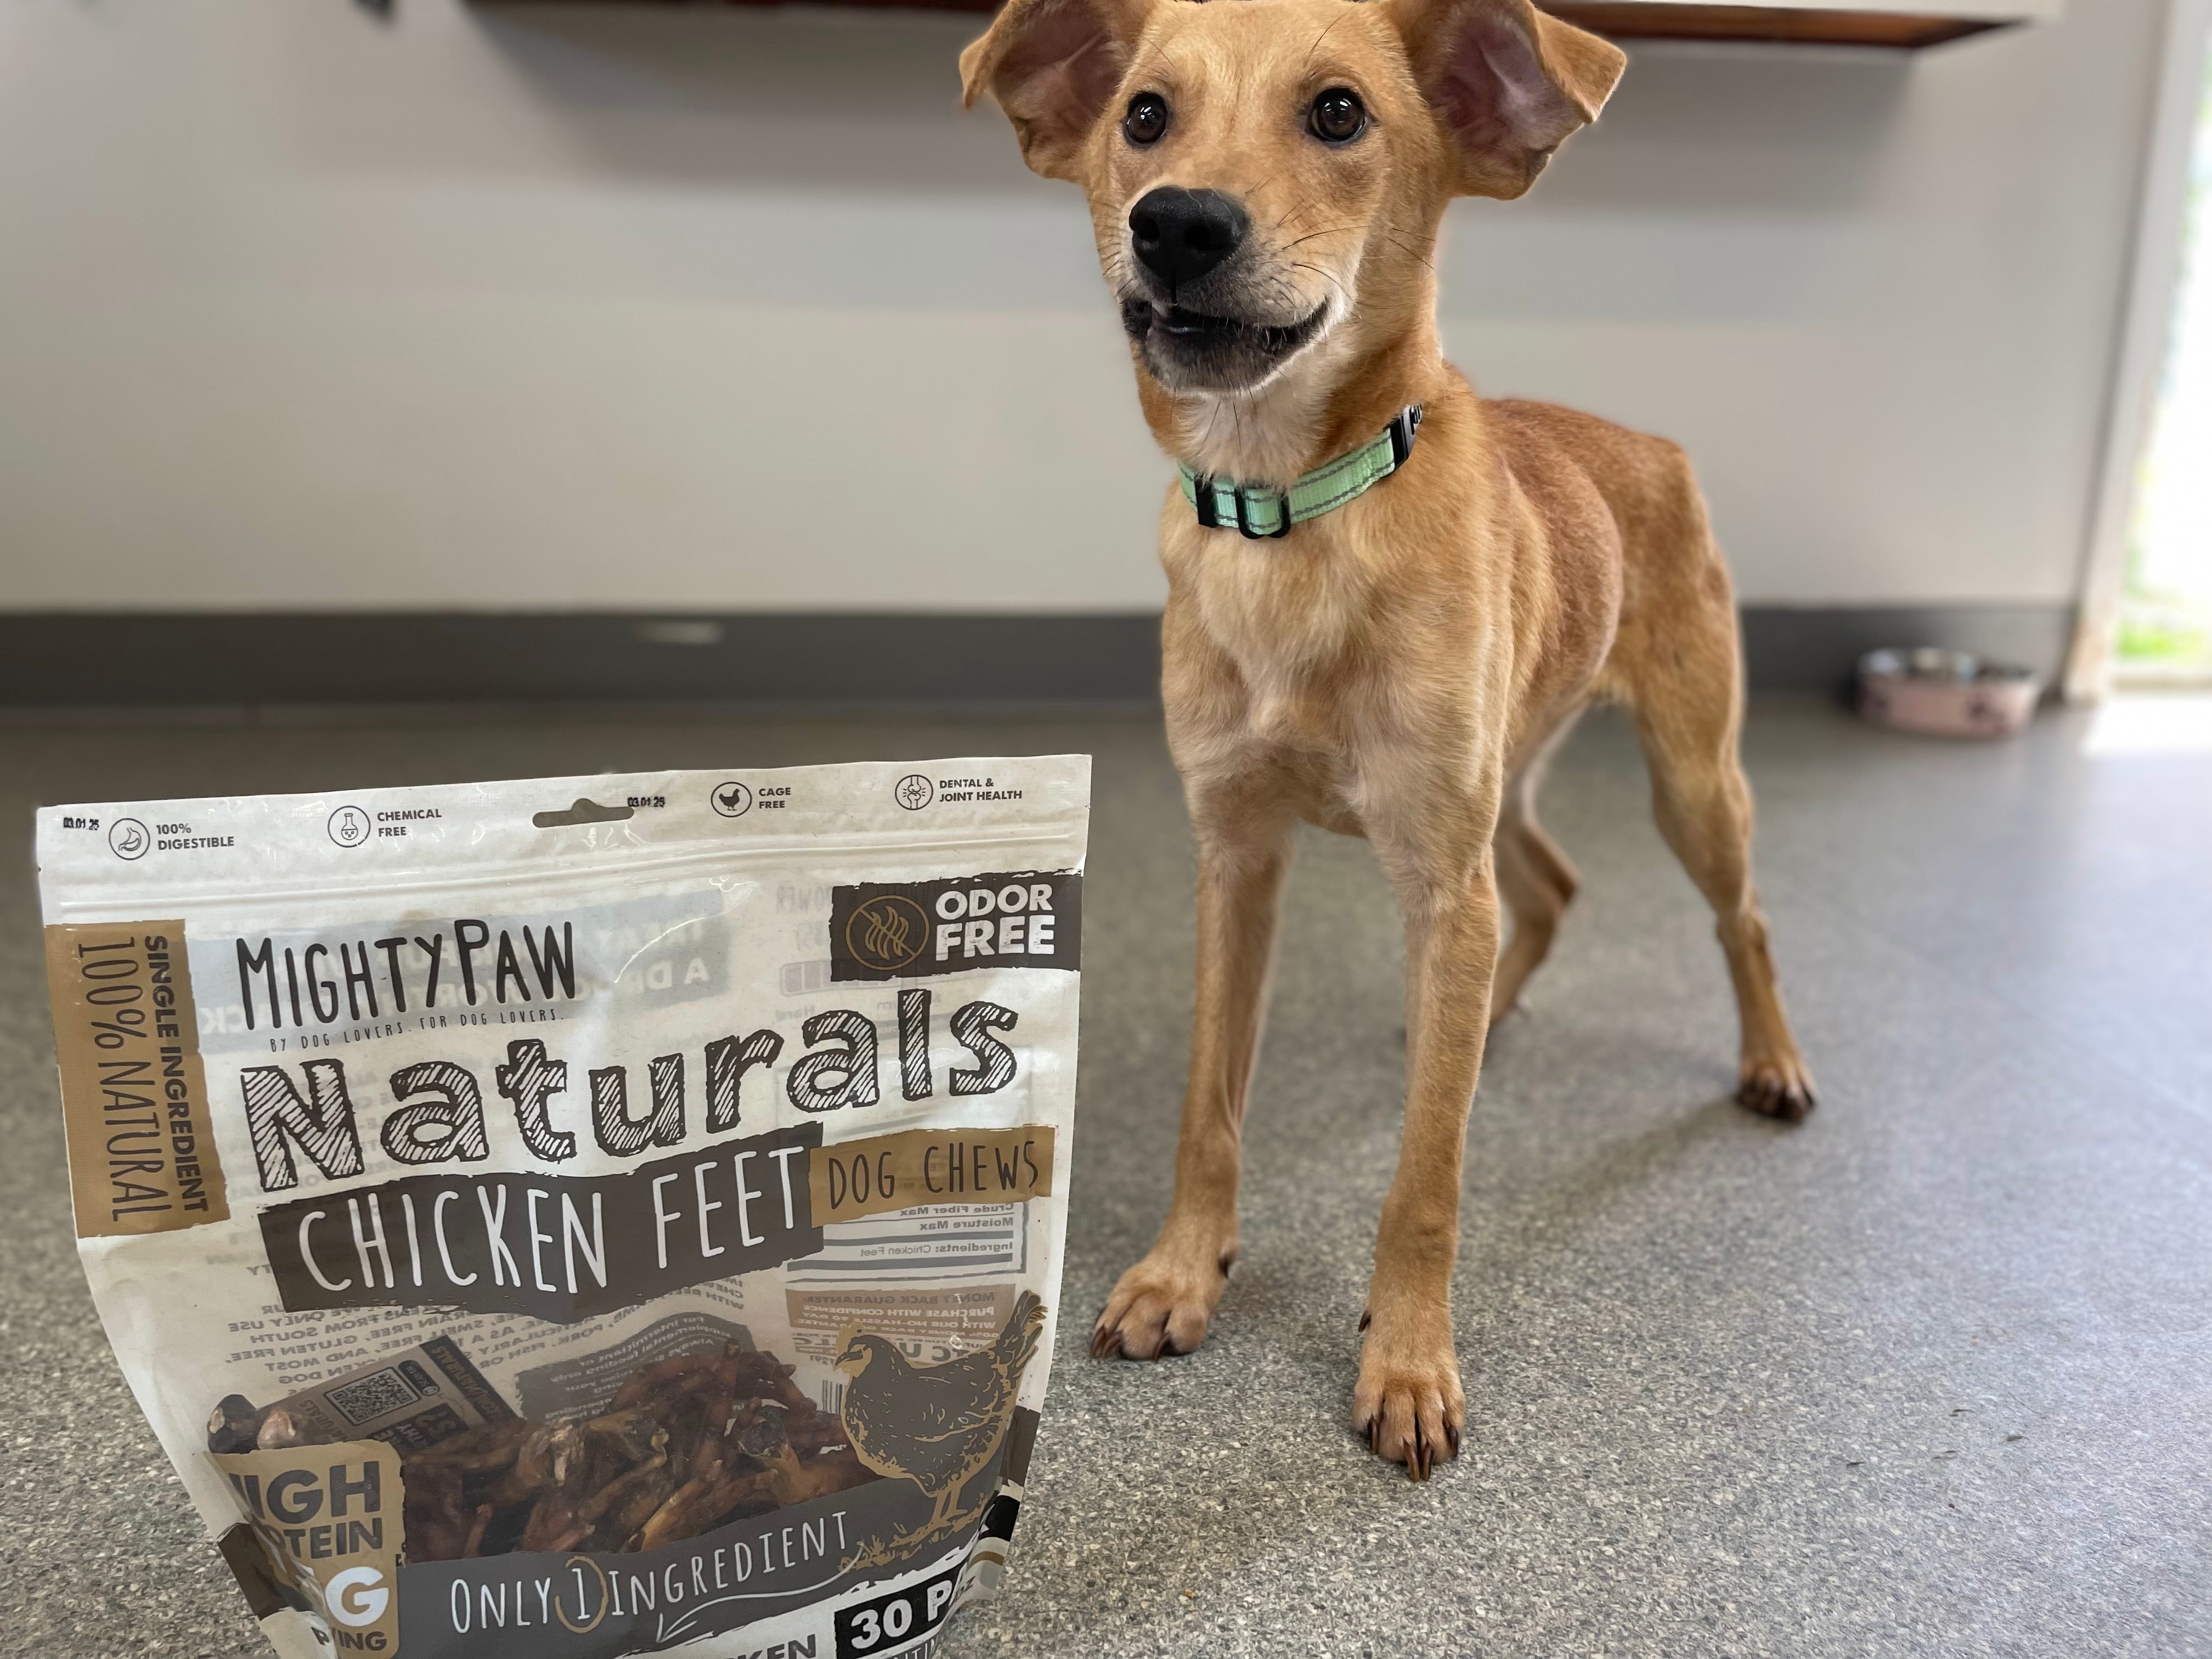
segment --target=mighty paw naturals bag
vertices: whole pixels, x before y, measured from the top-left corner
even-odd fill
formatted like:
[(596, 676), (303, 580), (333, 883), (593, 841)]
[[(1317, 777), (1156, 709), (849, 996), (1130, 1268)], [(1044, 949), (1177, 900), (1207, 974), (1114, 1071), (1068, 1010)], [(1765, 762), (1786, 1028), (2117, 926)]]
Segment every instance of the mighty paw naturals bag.
[(641, 775), (46, 809), (38, 830), (50, 973), (77, 1231), (94, 1297), (131, 1386), (279, 1654), (439, 1659), (580, 1659), (661, 1652), (842, 1659), (925, 1649), (951, 1612), (997, 1586), (1043, 1395), (1060, 1275), (1073, 1095), (1088, 760), (1060, 757)]

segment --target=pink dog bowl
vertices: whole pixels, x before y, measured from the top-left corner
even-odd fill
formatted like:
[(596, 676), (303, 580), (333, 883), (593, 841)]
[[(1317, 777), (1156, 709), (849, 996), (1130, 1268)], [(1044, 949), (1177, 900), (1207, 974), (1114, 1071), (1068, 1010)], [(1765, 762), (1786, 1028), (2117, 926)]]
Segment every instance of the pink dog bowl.
[(2010, 735), (2027, 725), (2043, 690), (2039, 677), (2027, 669), (1987, 663), (1966, 653), (1932, 648), (1891, 649), (1871, 651), (1859, 660), (1858, 703), (1861, 713), (1873, 723), (1912, 732), (1945, 737), (1992, 738)]

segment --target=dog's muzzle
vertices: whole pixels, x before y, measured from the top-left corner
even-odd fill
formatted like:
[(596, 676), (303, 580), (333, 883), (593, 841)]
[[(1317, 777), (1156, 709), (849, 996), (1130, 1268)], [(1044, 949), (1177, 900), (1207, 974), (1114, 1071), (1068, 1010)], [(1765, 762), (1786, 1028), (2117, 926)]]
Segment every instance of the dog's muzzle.
[(1302, 317), (1282, 322), (1270, 317), (1296, 289), (1255, 267), (1265, 263), (1249, 242), (1249, 218), (1239, 201), (1219, 191), (1162, 185), (1146, 193), (1130, 210), (1127, 222), (1135, 277), (1120, 296), (1122, 324), (1155, 376), (1171, 387), (1233, 392), (1258, 383), (1320, 333), (1329, 314), (1326, 301)]

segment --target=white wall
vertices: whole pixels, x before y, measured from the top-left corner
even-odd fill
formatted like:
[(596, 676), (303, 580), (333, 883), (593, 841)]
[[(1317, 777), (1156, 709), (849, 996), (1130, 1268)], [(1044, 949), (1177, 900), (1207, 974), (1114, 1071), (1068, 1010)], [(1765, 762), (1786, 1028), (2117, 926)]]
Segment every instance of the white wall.
[[(953, 58), (980, 20), (931, 14), (491, 8), (405, 0), (388, 28), (337, 0), (9, 0), (0, 9), (0, 608), (1132, 609), (1158, 602), (1150, 527), (1167, 471), (1143, 430), (1078, 197), (1024, 173), (1000, 117), (957, 112)], [(1559, 398), (1679, 437), (1698, 456), (1747, 599), (1778, 602), (2059, 601), (2073, 595), (2117, 319), (2161, 0), (2077, 0), (2068, 21), (1909, 58), (1798, 48), (1643, 46), (1602, 126), (1570, 145), (1530, 201), (1455, 208), (1445, 258), (1447, 338), (1485, 390)]]

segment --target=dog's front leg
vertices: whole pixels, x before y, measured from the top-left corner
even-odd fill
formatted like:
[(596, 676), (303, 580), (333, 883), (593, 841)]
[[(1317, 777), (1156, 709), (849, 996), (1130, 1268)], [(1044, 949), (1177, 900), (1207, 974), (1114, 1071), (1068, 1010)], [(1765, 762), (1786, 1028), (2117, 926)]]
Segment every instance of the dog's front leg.
[(1249, 796), (1218, 799), (1201, 781), (1192, 780), (1189, 793), (1199, 854), (1197, 981), (1190, 1064), (1183, 1105), (1171, 1212), (1152, 1249), (1120, 1278), (1093, 1331), (1091, 1353), (1148, 1359), (1192, 1352), (1205, 1334), (1237, 1253), (1242, 1125), (1264, 1016), (1280, 898), (1290, 861), (1290, 814), (1274, 803)]
[(1364, 1327), (1365, 1334), (1352, 1419), (1375, 1451), (1425, 1480), (1433, 1462), (1456, 1455), (1464, 1423), (1464, 1398), (1454, 1350), (1449, 1291), (1456, 1257), (1463, 1148), (1484, 1044), (1499, 939), (1498, 905), (1487, 828), (1478, 844), (1454, 835), (1449, 850), (1377, 844), (1400, 893), (1407, 933), (1408, 1091), (1398, 1168), (1383, 1206)]

